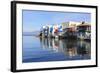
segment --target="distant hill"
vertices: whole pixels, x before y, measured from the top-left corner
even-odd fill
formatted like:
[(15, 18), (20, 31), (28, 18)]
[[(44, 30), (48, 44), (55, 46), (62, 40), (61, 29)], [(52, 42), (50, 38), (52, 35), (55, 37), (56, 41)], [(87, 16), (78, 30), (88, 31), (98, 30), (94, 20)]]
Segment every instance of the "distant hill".
[(40, 31), (35, 31), (33, 32), (23, 32), (23, 35), (26, 36), (38, 36), (40, 33)]

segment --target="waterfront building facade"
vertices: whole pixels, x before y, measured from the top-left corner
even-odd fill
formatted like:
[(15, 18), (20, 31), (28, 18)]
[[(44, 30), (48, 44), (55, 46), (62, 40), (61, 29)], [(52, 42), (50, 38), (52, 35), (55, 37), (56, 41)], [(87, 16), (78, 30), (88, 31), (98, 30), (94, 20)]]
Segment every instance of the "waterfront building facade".
[(79, 39), (81, 39), (90, 40), (91, 38), (91, 25), (88, 23), (83, 23), (77, 26), (78, 34), (77, 35)]
[(58, 37), (64, 38), (68, 38), (75, 37), (81, 39), (89, 39), (90, 41), (91, 37), (91, 25), (89, 23), (83, 22), (75, 22), (69, 21), (71, 22), (65, 22), (60, 24), (48, 25), (42, 27), (41, 36), (43, 37), (47, 37), (51, 38), (49, 37), (56, 38), (60, 38)]

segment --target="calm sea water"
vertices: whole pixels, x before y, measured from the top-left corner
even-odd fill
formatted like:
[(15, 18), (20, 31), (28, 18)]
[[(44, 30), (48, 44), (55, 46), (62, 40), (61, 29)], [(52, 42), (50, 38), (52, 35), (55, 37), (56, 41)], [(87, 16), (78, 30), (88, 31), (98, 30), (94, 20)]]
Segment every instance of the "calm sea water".
[(23, 35), (23, 46), (22, 55), (22, 59), (23, 63), (34, 62), (40, 62), (55, 61), (63, 61), (67, 60), (65, 61), (71, 60), (69, 61), (74, 60), (82, 60), (91, 59), (91, 46), (90, 42), (82, 41), (81, 41), (66, 39), (61, 40), (57, 39), (45, 39), (47, 38), (43, 39), (42, 37), (42, 39), (38, 37), (33, 36), (29, 35), (31, 36), (27, 36)]

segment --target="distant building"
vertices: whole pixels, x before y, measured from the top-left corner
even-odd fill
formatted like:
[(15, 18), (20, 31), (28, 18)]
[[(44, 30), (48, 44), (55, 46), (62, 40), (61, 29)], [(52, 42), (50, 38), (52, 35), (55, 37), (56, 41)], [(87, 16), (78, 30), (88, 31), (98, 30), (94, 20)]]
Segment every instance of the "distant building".
[(81, 24), (77, 26), (77, 28), (78, 32), (77, 37), (81, 39), (89, 39), (90, 41), (91, 37), (91, 25), (88, 23), (81, 23)]
[(65, 22), (60, 24), (48, 25), (42, 27), (42, 29), (41, 33), (42, 37), (55, 37), (57, 38), (62, 37), (66, 37), (64, 38), (69, 37), (75, 37), (76, 38), (77, 37), (81, 39), (91, 39), (91, 25), (89, 23), (83, 22), (78, 22), (68, 21), (70, 22)]
[(80, 22), (68, 21), (70, 22), (66, 22), (62, 23), (62, 29), (65, 29), (71, 27), (75, 27), (81, 24), (81, 22)]
[(70, 22), (66, 22), (62, 23), (63, 35), (64, 37), (77, 36), (77, 32), (76, 34), (77, 30), (77, 26), (81, 24), (81, 22), (77, 22), (69, 21)]

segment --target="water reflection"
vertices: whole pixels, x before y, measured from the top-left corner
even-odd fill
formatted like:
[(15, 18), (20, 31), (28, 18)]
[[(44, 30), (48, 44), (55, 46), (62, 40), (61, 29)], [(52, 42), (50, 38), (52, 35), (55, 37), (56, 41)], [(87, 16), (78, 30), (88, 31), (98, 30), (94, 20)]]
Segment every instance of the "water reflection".
[(41, 47), (44, 49), (46, 49), (53, 50), (51, 51), (58, 53), (56, 52), (61, 52), (65, 55), (71, 58), (76, 56), (80, 56), (81, 57), (86, 58), (86, 56), (90, 58), (91, 50), (91, 46), (90, 42), (79, 40), (64, 39), (58, 40), (60, 39), (56, 39), (44, 38), (40, 38)]
[(66, 39), (59, 39), (61, 40), (57, 39), (42, 38), (30, 36), (23, 36), (23, 44), (22, 59), (23, 63), (30, 62), (40, 62), (55, 61), (64, 61), (71, 60), (69, 61), (74, 60), (82, 60), (91, 59), (91, 46), (90, 42), (78, 40)]

